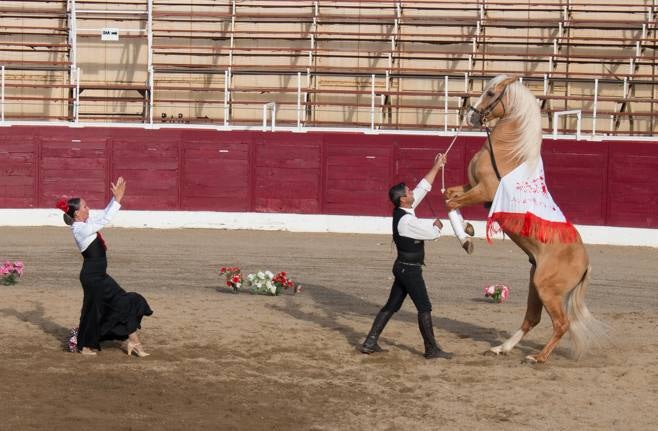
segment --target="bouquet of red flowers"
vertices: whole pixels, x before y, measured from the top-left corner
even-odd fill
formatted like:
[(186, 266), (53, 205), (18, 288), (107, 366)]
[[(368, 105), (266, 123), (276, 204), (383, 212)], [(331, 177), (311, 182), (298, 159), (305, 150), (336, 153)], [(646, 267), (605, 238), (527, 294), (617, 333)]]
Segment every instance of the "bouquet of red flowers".
[(261, 271), (243, 276), (240, 267), (222, 267), (219, 272), (226, 280), (226, 286), (233, 289), (236, 294), (241, 287), (249, 288), (251, 293), (258, 294), (277, 295), (281, 294), (284, 290), (291, 289), (294, 294), (301, 292), (302, 286), (296, 283), (287, 276), (286, 272), (280, 272), (275, 275), (269, 271)]
[(276, 286), (277, 290), (277, 294), (281, 292), (282, 289), (287, 289), (292, 288), (294, 293), (298, 293), (302, 290), (302, 286), (297, 284), (291, 279), (287, 277), (286, 272), (282, 272), (284, 271), (278, 273), (273, 277), (272, 282)]
[(18, 279), (23, 275), (24, 267), (23, 262), (19, 261), (13, 262), (7, 261), (3, 264), (0, 264), (0, 283), (4, 285), (12, 285), (16, 283)]
[(219, 272), (221, 275), (225, 276), (226, 280), (226, 286), (232, 288), (236, 293), (242, 285), (243, 279), (241, 271), (239, 267), (222, 267)]

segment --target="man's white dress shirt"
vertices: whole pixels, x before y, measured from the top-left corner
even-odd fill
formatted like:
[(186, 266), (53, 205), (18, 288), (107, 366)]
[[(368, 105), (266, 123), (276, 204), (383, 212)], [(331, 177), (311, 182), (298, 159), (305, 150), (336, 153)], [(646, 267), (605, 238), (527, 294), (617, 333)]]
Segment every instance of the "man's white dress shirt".
[(433, 224), (434, 220), (430, 220), (420, 219), (415, 216), (415, 209), (425, 197), (428, 192), (431, 191), (431, 184), (423, 178), (413, 191), (414, 201), (411, 208), (402, 208), (407, 214), (402, 217), (398, 224), (398, 231), (399, 235), (419, 240), (434, 240), (440, 237), (441, 232), (439, 228)]

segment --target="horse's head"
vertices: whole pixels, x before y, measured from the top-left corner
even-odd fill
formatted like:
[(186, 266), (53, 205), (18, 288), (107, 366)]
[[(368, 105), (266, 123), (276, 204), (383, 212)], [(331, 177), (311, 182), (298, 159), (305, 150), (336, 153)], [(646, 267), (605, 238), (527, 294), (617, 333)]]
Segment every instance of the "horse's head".
[(465, 120), (468, 125), (475, 127), (481, 127), (489, 121), (496, 118), (501, 118), (505, 116), (506, 112), (504, 99), (507, 87), (518, 79), (518, 77), (503, 75), (498, 75), (487, 83), (484, 91), (475, 104), (468, 107), (468, 111)]

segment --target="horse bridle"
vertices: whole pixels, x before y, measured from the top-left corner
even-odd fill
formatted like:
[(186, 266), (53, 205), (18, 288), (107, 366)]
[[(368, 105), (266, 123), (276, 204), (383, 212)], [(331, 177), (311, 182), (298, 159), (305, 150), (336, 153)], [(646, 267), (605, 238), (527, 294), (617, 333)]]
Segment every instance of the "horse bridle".
[(478, 109), (471, 105), (469, 105), (468, 110), (475, 112), (478, 116), (479, 121), (481, 125), (485, 125), (486, 117), (494, 110), (498, 103), (501, 103), (503, 108), (503, 114), (502, 116), (503, 118), (506, 112), (505, 106), (502, 100), (503, 95), (504, 96), (507, 89), (506, 85), (502, 92), (484, 109)]
[(493, 143), (491, 139), (491, 133), (490, 129), (486, 124), (486, 117), (491, 113), (498, 103), (502, 103), (501, 104), (503, 108), (503, 113), (501, 117), (504, 117), (506, 112), (505, 106), (502, 100), (503, 95), (504, 96), (507, 89), (507, 85), (505, 87), (498, 97), (491, 102), (485, 109), (481, 110), (476, 108), (471, 105), (468, 109), (474, 111), (478, 116), (479, 124), (485, 127), (490, 148), (490, 159), (495, 173), (499, 181), (501, 180), (501, 176), (499, 172), (495, 158), (493, 147)]

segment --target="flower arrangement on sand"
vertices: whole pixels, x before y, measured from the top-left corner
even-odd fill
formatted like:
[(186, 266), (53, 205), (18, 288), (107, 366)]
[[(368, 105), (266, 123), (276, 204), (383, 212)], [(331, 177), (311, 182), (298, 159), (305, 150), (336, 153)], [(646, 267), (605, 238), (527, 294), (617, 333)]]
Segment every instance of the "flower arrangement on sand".
[(241, 270), (237, 267), (222, 267), (219, 273), (226, 278), (226, 286), (231, 287), (236, 294), (242, 286), (248, 287), (250, 292), (254, 294), (260, 294), (276, 296), (289, 289), (294, 294), (301, 292), (303, 288), (288, 277), (287, 273), (282, 271), (275, 274), (270, 271), (259, 271), (255, 273), (250, 273), (243, 279)]
[(502, 284), (495, 284), (484, 287), (484, 296), (492, 299), (496, 303), (500, 303), (504, 302), (509, 299), (510, 293), (510, 289), (506, 285)]
[(241, 271), (239, 267), (221, 267), (219, 274), (225, 276), (226, 280), (226, 286), (232, 288), (236, 293), (243, 284), (243, 279)]
[(4, 285), (11, 285), (16, 284), (18, 280), (23, 274), (24, 270), (24, 266), (23, 262), (19, 261), (13, 262), (7, 261), (0, 265), (0, 283)]
[(80, 328), (76, 327), (71, 329), (70, 329), (69, 333), (66, 339), (66, 344), (69, 351), (70, 352), (76, 352), (78, 351), (77, 342), (77, 337), (79, 329)]

